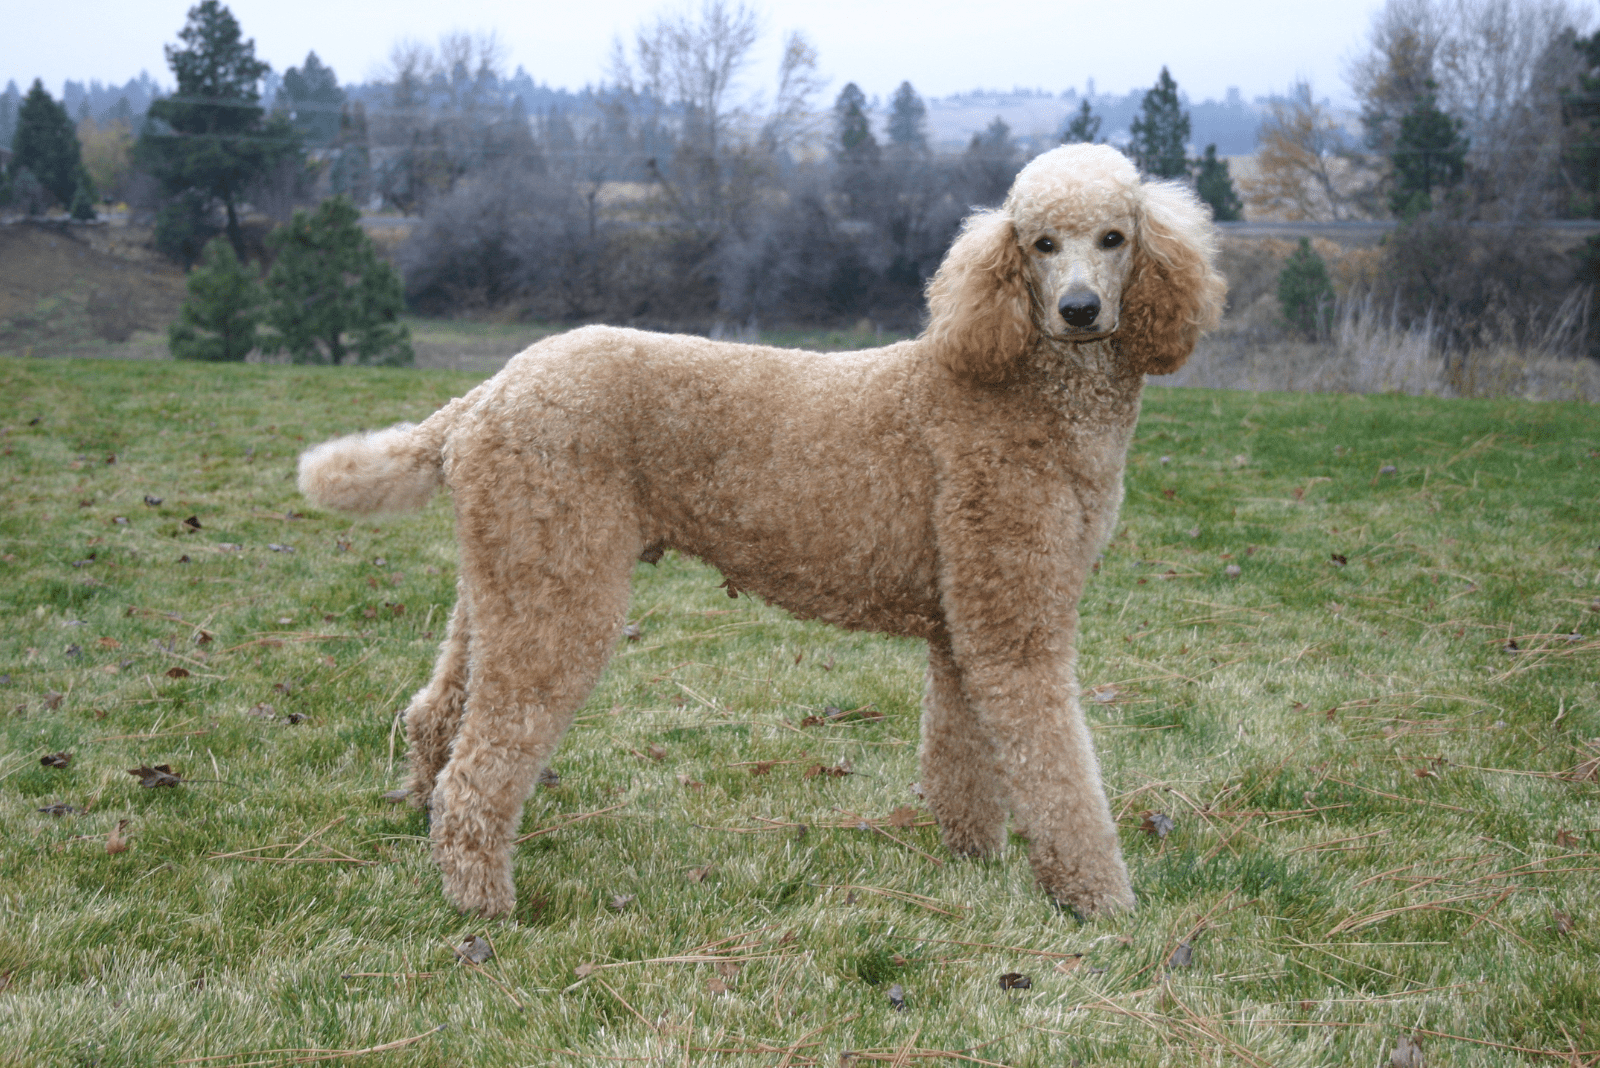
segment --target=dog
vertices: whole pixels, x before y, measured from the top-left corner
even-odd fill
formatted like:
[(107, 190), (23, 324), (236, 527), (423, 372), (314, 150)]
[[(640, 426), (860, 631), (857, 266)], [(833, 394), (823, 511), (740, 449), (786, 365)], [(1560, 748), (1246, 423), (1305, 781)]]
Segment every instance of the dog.
[(1226, 285), (1215, 269), (1215, 229), (1206, 208), (1182, 185), (1147, 180), (1114, 148), (1076, 144), (1042, 154), (1021, 170), (1002, 207), (969, 217), (928, 287), (929, 323), (919, 338), (857, 353), (822, 354), (593, 325), (546, 339), (511, 359), (497, 375), (419, 423), (329, 441), (301, 455), (298, 485), (316, 506), (362, 514), (420, 509), (442, 483), (452, 490), (460, 554), (459, 597), (432, 677), (406, 710), (412, 799), (431, 808), (431, 845), (447, 897), (463, 911), (502, 915), (514, 907), (511, 850), (525, 800), (602, 671), (624, 625), (633, 564), (672, 549), (714, 565), (736, 590), (840, 627), (925, 639), (929, 656), (921, 724), (921, 784), (949, 850), (984, 857), (1003, 848), (1008, 809), (1044, 892), (1084, 916), (1130, 909), (1136, 905), (1074, 676), (1077, 605), (1098, 554), (1114, 530), (1144, 377), (1175, 371), (1221, 315)]

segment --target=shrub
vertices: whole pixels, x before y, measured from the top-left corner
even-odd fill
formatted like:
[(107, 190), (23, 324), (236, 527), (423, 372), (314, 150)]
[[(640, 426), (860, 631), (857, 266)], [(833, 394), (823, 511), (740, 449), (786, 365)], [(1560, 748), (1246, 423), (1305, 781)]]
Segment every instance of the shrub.
[(1286, 323), (1293, 329), (1312, 339), (1326, 333), (1331, 320), (1334, 298), (1333, 290), (1325, 261), (1311, 246), (1309, 239), (1301, 238), (1298, 248), (1291, 254), (1280, 273), (1278, 281), (1278, 297)]

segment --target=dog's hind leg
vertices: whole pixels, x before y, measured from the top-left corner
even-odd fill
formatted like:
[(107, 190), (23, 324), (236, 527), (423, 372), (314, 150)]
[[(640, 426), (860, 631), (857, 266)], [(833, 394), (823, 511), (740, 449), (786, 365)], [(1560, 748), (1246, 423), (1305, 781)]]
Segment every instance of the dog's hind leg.
[(404, 715), (408, 745), (409, 780), (407, 786), (414, 804), (425, 806), (429, 803), (437, 777), (449, 758), (450, 746), (456, 733), (466, 700), (471, 627), (470, 610), (463, 584), (458, 584), (458, 598), (430, 680), (412, 699)]
[(999, 851), (1004, 843), (1005, 809), (1002, 780), (993, 743), (962, 693), (959, 673), (946, 638), (936, 638), (929, 641), (929, 663), (921, 729), (921, 778), (926, 800), (941, 829), (944, 842), (953, 852), (973, 856), (989, 856)]
[(535, 488), (496, 486), (482, 496), (456, 491), (463, 574), (472, 619), (470, 682), (464, 712), (433, 795), (432, 846), (448, 898), (461, 909), (490, 916), (508, 913), (513, 906), (512, 849), (524, 802), (575, 714), (594, 686), (624, 624), (632, 566), (641, 546), (636, 524), (630, 524), (622, 493), (586, 485), (581, 500), (543, 508)]

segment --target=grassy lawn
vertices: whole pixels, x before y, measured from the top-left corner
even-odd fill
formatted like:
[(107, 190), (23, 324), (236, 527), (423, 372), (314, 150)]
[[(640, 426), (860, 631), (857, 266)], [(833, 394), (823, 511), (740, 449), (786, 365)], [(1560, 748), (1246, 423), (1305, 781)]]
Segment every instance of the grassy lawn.
[[(1020, 842), (993, 864), (947, 856), (914, 790), (922, 650), (917, 643), (841, 633), (726, 594), (708, 568), (674, 556), (638, 570), (632, 616), (640, 635), (623, 646), (526, 810), (515, 919), (483, 924), (447, 907), (427, 855), (424, 814), (389, 800), (405, 757), (395, 715), (426, 676), (454, 594), (449, 499), (416, 516), (375, 525), (306, 510), (291, 480), (297, 450), (332, 434), (421, 416), (476, 380), (459, 372), (0, 359), (6, 504), (0, 524), (0, 1064), (33, 1065), (862, 1065), (867, 1063), (1385, 1065), (1401, 1036), (1418, 1039), (1432, 1065), (1578, 1064), (1600, 1055), (1600, 639), (1600, 423), (1585, 405), (1152, 390), (1130, 460), (1124, 519), (1085, 600), (1081, 676), (1141, 909), (1082, 926), (1035, 890)], [(459, 963), (454, 948), (476, 934), (494, 947), (482, 964)]]

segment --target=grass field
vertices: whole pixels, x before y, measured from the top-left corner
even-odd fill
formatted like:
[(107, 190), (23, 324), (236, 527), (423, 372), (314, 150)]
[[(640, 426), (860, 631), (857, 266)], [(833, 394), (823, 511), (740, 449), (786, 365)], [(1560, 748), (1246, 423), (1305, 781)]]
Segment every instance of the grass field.
[[(291, 480), (297, 450), (330, 434), (421, 416), (475, 380), (462, 372), (0, 360), (5, 507), (0, 524), (0, 1065), (864, 1065), (1388, 1065), (1399, 1041), (1418, 1041), (1431, 1065), (1595, 1064), (1600, 1057), (1600, 523), (1600, 423), (1586, 405), (1153, 389), (1130, 458), (1124, 518), (1084, 601), (1080, 674), (1141, 909), (1084, 926), (1043, 900), (1018, 842), (996, 863), (967, 863), (946, 855), (914, 791), (921, 647), (809, 625), (717, 588), (718, 576), (684, 558), (640, 567), (626, 641), (527, 808), (513, 921), (475, 922), (445, 905), (427, 855), (424, 814), (383, 797), (399, 784), (405, 753), (395, 715), (425, 678), (454, 592), (448, 500), (382, 526), (307, 510)], [(488, 940), (495, 956), (467, 964), (454, 951), (470, 935)]]

